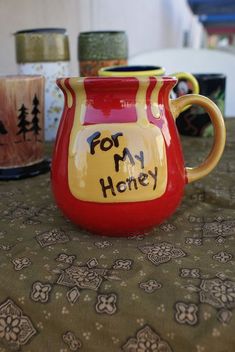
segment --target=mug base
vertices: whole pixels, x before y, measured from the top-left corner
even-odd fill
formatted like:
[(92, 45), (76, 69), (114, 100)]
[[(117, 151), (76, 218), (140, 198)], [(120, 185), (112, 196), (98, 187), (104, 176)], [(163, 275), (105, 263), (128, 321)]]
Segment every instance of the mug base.
[(0, 169), (0, 180), (16, 180), (24, 178), (32, 177), (48, 172), (50, 169), (51, 164), (51, 160), (49, 159), (45, 159), (35, 164), (22, 167), (17, 167), (5, 169)]

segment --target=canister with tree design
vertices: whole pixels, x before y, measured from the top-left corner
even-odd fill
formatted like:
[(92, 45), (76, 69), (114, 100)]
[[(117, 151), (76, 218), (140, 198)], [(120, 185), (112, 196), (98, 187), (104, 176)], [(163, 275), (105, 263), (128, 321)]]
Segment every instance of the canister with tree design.
[(63, 106), (63, 100), (55, 82), (57, 78), (67, 76), (70, 72), (70, 63), (69, 40), (65, 29), (61, 28), (42, 28), (38, 29), (22, 30), (15, 33), (16, 60), (18, 65), (18, 74), (29, 75), (39, 74), (45, 76), (45, 139), (49, 141), (54, 140), (55, 138)]
[(0, 180), (8, 180), (34, 176), (50, 170), (50, 162), (44, 156), (44, 77), (39, 75), (9, 75), (0, 77), (0, 169)]

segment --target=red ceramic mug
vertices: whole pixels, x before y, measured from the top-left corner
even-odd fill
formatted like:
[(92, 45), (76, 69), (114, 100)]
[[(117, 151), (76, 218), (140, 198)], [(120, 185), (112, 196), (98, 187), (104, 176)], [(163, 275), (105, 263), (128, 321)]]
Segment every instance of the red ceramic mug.
[[(208, 98), (198, 95), (187, 95), (174, 100), (169, 99), (170, 91), (177, 82), (176, 77), (99, 77), (58, 79), (57, 84), (64, 93), (65, 105), (55, 145), (52, 163), (52, 186), (56, 202), (66, 216), (79, 226), (94, 233), (110, 236), (128, 236), (143, 233), (162, 222), (173, 213), (180, 203), (186, 184), (206, 176), (217, 164), (223, 152), (225, 141), (225, 130), (223, 118), (217, 106)], [(196, 104), (204, 107), (210, 116), (215, 130), (214, 143), (210, 154), (202, 164), (194, 168), (185, 168), (180, 142), (175, 123), (177, 116), (188, 104)]]

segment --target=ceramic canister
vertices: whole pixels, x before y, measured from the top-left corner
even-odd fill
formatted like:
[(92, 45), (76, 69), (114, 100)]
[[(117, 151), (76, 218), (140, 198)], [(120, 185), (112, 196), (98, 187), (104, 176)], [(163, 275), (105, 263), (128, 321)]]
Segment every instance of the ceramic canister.
[[(213, 135), (213, 127), (210, 118), (208, 114), (205, 110), (200, 107), (196, 106), (191, 106), (187, 111), (181, 112), (177, 120), (177, 125), (179, 132), (183, 135), (187, 135), (197, 137), (208, 137)], [(199, 84), (201, 94), (202, 94), (212, 100), (219, 108), (222, 114), (224, 115), (224, 110), (226, 90), (226, 76), (221, 73), (196, 73), (194, 74)], [(183, 89), (186, 95), (192, 93), (193, 88), (190, 82), (184, 79), (180, 79), (178, 84), (176, 88), (176, 95), (178, 89)]]
[(69, 40), (65, 29), (59, 28), (44, 28), (40, 29), (34, 29), (18, 31), (15, 34), (16, 58), (18, 66), (18, 74), (27, 74), (31, 75), (38, 74), (42, 75), (46, 78), (45, 85), (45, 139), (49, 141), (55, 139), (56, 134), (63, 106), (61, 95), (55, 82), (58, 77), (63, 77), (68, 75), (70, 71), (69, 66), (70, 55), (69, 50)]
[(49, 163), (44, 157), (44, 77), (39, 75), (9, 75), (7, 76), (0, 76), (0, 180), (18, 179), (24, 177), (34, 176), (49, 170)]
[(127, 64), (128, 54), (128, 45), (127, 36), (124, 31), (95, 31), (91, 32), (81, 32), (78, 37), (78, 56), (79, 64), (80, 76), (97, 76), (100, 68), (107, 66), (119, 65), (123, 65)]

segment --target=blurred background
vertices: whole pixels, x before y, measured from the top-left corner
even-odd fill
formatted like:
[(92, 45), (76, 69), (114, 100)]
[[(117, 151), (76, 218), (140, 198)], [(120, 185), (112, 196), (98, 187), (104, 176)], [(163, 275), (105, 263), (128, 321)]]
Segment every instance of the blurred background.
[[(16, 67), (14, 33), (20, 30), (45, 27), (61, 27), (67, 30), (70, 44), (71, 66), (71, 75), (78, 75), (77, 52), (77, 42), (78, 34), (82, 31), (111, 30), (125, 30), (128, 36), (129, 56), (131, 57), (143, 52), (167, 48), (212, 48), (234, 52), (234, 30), (233, 23), (234, 19), (232, 14), (225, 18), (225, 24), (219, 20), (217, 11), (221, 13), (222, 9), (215, 5), (219, 1), (155, 0), (36, 0), (0, 0), (0, 41), (1, 45), (0, 62), (0, 74), (16, 74)], [(204, 14), (206, 4), (217, 19), (216, 25), (213, 25), (213, 19)], [(223, 0), (219, 3), (230, 6), (231, 12), (234, 1)], [(200, 15), (200, 4), (203, 11)], [(199, 11), (199, 15), (194, 13)]]

